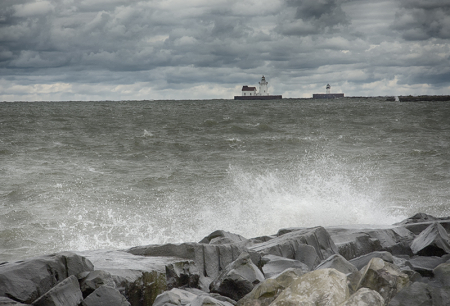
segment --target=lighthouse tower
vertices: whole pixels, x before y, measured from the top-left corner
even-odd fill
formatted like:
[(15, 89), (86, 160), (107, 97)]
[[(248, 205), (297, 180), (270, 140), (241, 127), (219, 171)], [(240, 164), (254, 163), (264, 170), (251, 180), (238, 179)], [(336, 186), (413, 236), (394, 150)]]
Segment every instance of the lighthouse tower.
[(331, 90), (331, 86), (328, 84), (327, 83), (326, 90), (326, 94), (330, 94)]
[(262, 76), (262, 78), (260, 82), (259, 83), (260, 86), (259, 90), (259, 94), (260, 96), (269, 95), (268, 88), (268, 82), (266, 82), (266, 80), (264, 76)]

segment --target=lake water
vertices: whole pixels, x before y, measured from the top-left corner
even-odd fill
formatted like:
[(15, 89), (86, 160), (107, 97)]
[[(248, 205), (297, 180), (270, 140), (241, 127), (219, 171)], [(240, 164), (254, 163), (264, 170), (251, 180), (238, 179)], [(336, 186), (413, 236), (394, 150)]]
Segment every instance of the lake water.
[(234, 101), (230, 100), (174, 101), (0, 103), (0, 262), (20, 259), (65, 250), (114, 249), (154, 243), (198, 241), (216, 229), (226, 230), (248, 238), (276, 233), (280, 228), (357, 224), (391, 224), (419, 212), (440, 216), (450, 216), (450, 102), (418, 102), (412, 103), (386, 102), (383, 98), (355, 99), (344, 98), (335, 100)]

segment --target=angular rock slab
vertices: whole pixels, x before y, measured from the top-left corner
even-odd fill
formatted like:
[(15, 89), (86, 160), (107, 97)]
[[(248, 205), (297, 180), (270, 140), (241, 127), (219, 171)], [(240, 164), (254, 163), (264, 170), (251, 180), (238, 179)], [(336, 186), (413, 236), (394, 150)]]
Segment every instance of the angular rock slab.
[(94, 263), (96, 269), (110, 273), (115, 284), (115, 288), (133, 305), (152, 305), (157, 296), (168, 289), (168, 283), (172, 280), (167, 278), (167, 269), (173, 264), (181, 263), (190, 262), (184, 259), (175, 257), (163, 257), (161, 256), (149, 257), (134, 255), (124, 251), (94, 250), (96, 251), (88, 251), (80, 252)]
[(199, 243), (212, 244), (225, 244), (236, 243), (245, 242), (248, 240), (247, 239), (240, 235), (235, 234), (225, 231), (221, 230), (217, 230), (212, 233), (201, 240)]
[(444, 258), (440, 257), (432, 256), (429, 257), (425, 256), (416, 256), (408, 260), (413, 270), (421, 274), (422, 276), (427, 277), (432, 277), (433, 275), (433, 271), (436, 267), (445, 262)]
[(304, 273), (311, 271), (308, 266), (300, 261), (287, 258), (274, 255), (266, 255), (261, 259), (264, 264), (262, 268), (265, 278), (270, 278), (280, 274), (284, 271), (291, 268), (300, 269), (304, 271)]
[(76, 275), (81, 272), (93, 270), (93, 264), (85, 258), (73, 253), (65, 252), (61, 253), (33, 258), (22, 261), (0, 264), (0, 296), (7, 296), (22, 303), (29, 304), (48, 291), (57, 284), (71, 275)]
[(408, 275), (401, 272), (399, 268), (392, 264), (386, 262), (379, 258), (372, 258), (367, 266), (361, 270), (361, 279), (358, 285), (358, 288), (368, 288), (377, 291), (383, 298), (387, 302), (399, 291), (410, 284)]
[(340, 254), (348, 260), (376, 251), (387, 251), (394, 255), (412, 255), (410, 247), (411, 242), (414, 240), (415, 236), (411, 231), (403, 227), (391, 227), (379, 228), (363, 228), (353, 227), (345, 228), (331, 227), (327, 229), (338, 249)]
[(350, 298), (343, 303), (338, 306), (384, 306), (385, 302), (382, 296), (377, 292), (373, 290), (366, 288), (362, 288), (355, 292), (352, 296), (351, 294)]
[(24, 304), (10, 299), (6, 297), (0, 297), (0, 306), (25, 306), (30, 304)]
[(338, 254), (336, 254), (331, 256), (324, 261), (319, 265), (317, 266), (315, 270), (317, 270), (329, 268), (333, 268), (342, 273), (347, 274), (353, 273), (358, 271), (358, 270), (352, 263), (348, 261), (342, 256)]
[(103, 285), (98, 288), (85, 299), (82, 302), (81, 306), (130, 306), (130, 304), (122, 294), (116, 289)]
[(83, 298), (82, 293), (80, 289), (77, 277), (73, 275), (61, 282), (47, 292), (32, 303), (32, 305), (37, 306), (78, 306), (81, 302)]
[(112, 275), (108, 272), (101, 270), (97, 270), (93, 271), (80, 273), (79, 278), (80, 288), (83, 294), (83, 297), (87, 297), (89, 295), (98, 288), (103, 285), (106, 285), (110, 287), (115, 288), (116, 286)]
[(311, 269), (318, 265), (320, 261), (325, 259), (334, 254), (338, 254), (338, 249), (331, 238), (329, 233), (322, 227), (313, 227), (315, 228), (301, 229), (289, 232), (268, 241), (250, 246), (249, 249), (253, 250), (263, 255), (273, 255), (298, 260), (308, 265)]
[(306, 273), (300, 269), (290, 269), (286, 270), (278, 276), (271, 278), (267, 279), (259, 284), (255, 286), (253, 290), (237, 302), (236, 306), (267, 306), (273, 302), (283, 290), (287, 288), (292, 282), (300, 277)]
[(355, 266), (358, 270), (360, 270), (368, 264), (372, 258), (380, 258), (384, 260), (385, 262), (394, 263), (394, 258), (391, 253), (390, 253), (386, 251), (376, 251), (358, 257), (350, 260), (349, 262)]
[(203, 290), (207, 292), (210, 284), (226, 266), (238, 258), (239, 255), (244, 251), (250, 254), (251, 259), (255, 265), (260, 266), (261, 262), (261, 255), (254, 251), (248, 250), (242, 246), (231, 244), (220, 245), (196, 243), (184, 243), (180, 244), (151, 245), (135, 247), (128, 250), (126, 252), (136, 255), (148, 257), (174, 257), (193, 260), (200, 274), (199, 287)]
[(416, 239), (414, 239), (411, 245), (411, 249), (413, 253), (423, 256), (441, 256), (446, 254), (450, 254), (450, 238), (445, 229), (439, 223), (435, 222), (429, 226), (423, 231), (420, 234)]
[(226, 267), (222, 273), (211, 283), (210, 288), (211, 292), (215, 292), (228, 297), (236, 301), (240, 299), (250, 292), (251, 292), (254, 286), (261, 282), (265, 279), (263, 274), (251, 260), (249, 253), (242, 253), (236, 260)]
[(347, 284), (347, 278), (344, 274), (334, 269), (323, 269), (307, 273), (292, 282), (292, 284), (283, 291), (270, 305), (273, 306), (300, 305), (306, 305), (325, 306), (338, 305), (346, 301), (349, 297), (349, 290)]

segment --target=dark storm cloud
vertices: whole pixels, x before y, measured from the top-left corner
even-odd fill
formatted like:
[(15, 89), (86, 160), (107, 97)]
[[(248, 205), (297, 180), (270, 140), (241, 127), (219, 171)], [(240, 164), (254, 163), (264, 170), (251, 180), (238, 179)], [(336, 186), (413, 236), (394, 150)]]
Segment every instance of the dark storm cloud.
[(450, 2), (447, 0), (432, 0), (428, 1), (408, 0), (400, 0), (401, 9), (397, 12), (392, 28), (400, 32), (404, 39), (413, 41), (426, 40), (431, 38), (450, 39)]
[(325, 31), (334, 32), (338, 27), (348, 25), (350, 22), (344, 11), (341, 8), (340, 3), (336, 0), (286, 0), (287, 5), (289, 8), (288, 17), (279, 27), (280, 32), (286, 35), (298, 35), (302, 36), (312, 34), (317, 34)]
[(267, 76), (271, 85), (276, 85), (275, 92), (293, 96), (308, 96), (322, 88), (325, 82), (344, 86), (356, 95), (371, 94), (372, 90), (390, 93), (399, 83), (405, 91), (409, 88), (428, 88), (434, 83), (443, 91), (449, 86), (447, 77), (450, 57), (448, 30), (449, 5), (444, 1), (434, 1), (298, 0), (217, 0), (213, 2), (205, 0), (184, 1), (180, 0), (23, 0), (19, 1), (5, 0), (0, 3), (0, 90), (2, 99), (13, 99), (21, 92), (29, 99), (71, 99), (76, 96), (82, 99), (106, 98), (112, 99), (156, 97), (161, 98), (185, 98), (188, 91), (191, 97), (229, 97), (238, 93), (241, 84), (255, 85), (263, 73)]

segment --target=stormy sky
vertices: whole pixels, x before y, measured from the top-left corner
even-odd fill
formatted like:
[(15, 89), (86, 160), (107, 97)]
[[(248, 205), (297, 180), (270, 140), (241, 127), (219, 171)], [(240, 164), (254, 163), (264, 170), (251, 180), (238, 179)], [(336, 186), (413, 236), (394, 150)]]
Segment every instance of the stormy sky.
[(323, 93), (328, 82), (332, 87), (332, 92), (343, 92), (348, 96), (378, 96), (391, 95), (450, 94), (450, 0), (442, 0), (235, 0), (0, 0), (0, 101), (127, 100), (170, 99), (232, 99), (234, 95), (239, 95), (242, 85), (256, 86), (262, 75), (267, 76), (270, 94), (281, 94), (285, 97), (311, 97), (313, 93)]

